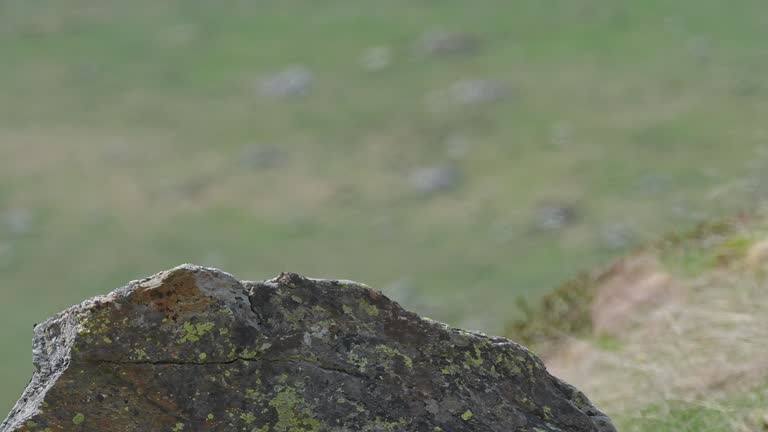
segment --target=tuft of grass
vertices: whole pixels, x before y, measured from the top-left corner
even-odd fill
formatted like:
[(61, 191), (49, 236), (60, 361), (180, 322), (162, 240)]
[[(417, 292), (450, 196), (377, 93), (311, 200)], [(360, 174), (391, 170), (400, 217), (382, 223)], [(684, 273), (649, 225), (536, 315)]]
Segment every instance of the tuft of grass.
[(750, 217), (743, 215), (742, 216), (701, 223), (692, 229), (682, 234), (672, 233), (657, 243), (658, 255), (660, 260), (671, 273), (687, 277), (694, 277), (718, 268), (725, 268), (743, 259), (749, 248), (759, 236), (759, 232), (754, 228), (755, 221)]
[(546, 294), (537, 302), (531, 302), (522, 297), (518, 298), (516, 305), (520, 311), (521, 318), (509, 322), (505, 329), (504, 336), (537, 350), (557, 344), (567, 337), (586, 337), (592, 333), (592, 324), (590, 310), (598, 278), (587, 272), (582, 272), (577, 276), (567, 281), (551, 292)]
[(598, 348), (604, 351), (613, 352), (620, 352), (623, 347), (623, 345), (620, 339), (614, 336), (608, 335), (597, 335), (594, 340), (594, 345)]

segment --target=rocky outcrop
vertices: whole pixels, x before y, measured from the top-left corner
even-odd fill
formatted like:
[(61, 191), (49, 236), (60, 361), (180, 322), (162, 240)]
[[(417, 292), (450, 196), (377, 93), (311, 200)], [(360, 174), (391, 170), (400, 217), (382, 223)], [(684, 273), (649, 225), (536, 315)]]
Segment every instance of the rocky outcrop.
[(549, 374), (537, 356), (510, 340), (452, 328), (412, 313), (365, 285), (343, 280), (316, 280), (285, 272), (270, 281), (242, 282), (216, 269), (185, 265), (139, 281), (72, 307), (35, 327), (33, 356), (36, 370), (26, 390), (1, 427), (0, 431), (240, 431), (259, 432), (332, 431), (336, 432), (387, 431), (461, 432), (466, 431), (547, 431), (590, 432), (615, 431), (609, 420), (574, 388)]

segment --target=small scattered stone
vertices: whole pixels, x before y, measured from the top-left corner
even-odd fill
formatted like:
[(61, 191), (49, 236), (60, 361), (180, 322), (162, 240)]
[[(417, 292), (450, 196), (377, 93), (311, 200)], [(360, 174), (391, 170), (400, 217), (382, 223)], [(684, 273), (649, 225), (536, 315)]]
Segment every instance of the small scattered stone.
[(603, 227), (601, 234), (602, 242), (607, 248), (615, 250), (623, 249), (634, 243), (637, 235), (635, 230), (627, 224), (619, 222), (611, 223)]
[(567, 148), (571, 146), (573, 142), (573, 129), (569, 124), (565, 123), (558, 123), (552, 126), (550, 140), (553, 146), (559, 149)]
[(443, 30), (431, 30), (424, 33), (421, 37), (418, 44), (418, 49), (428, 55), (433, 56), (449, 56), (468, 55), (477, 53), (482, 47), (482, 40), (475, 34), (464, 32), (451, 32)]
[(535, 225), (539, 228), (545, 230), (560, 230), (573, 223), (577, 220), (578, 213), (576, 207), (570, 204), (555, 202), (549, 202), (538, 205), (535, 211)]
[(6, 227), (10, 233), (16, 235), (23, 235), (28, 233), (32, 230), (33, 220), (32, 212), (26, 208), (13, 208), (5, 212), (4, 218)]
[(508, 86), (504, 83), (500, 81), (488, 79), (466, 79), (454, 83), (451, 87), (450, 92), (454, 99), (458, 102), (465, 105), (478, 105), (491, 103), (500, 101), (508, 98), (511, 92)]
[(440, 165), (436, 166), (423, 167), (416, 170), (410, 175), (410, 182), (412, 186), (419, 194), (430, 195), (438, 193), (451, 191), (459, 187), (462, 182), (462, 176), (459, 170), (455, 167), (451, 165)]
[(361, 54), (360, 61), (361, 65), (367, 70), (373, 72), (377, 72), (387, 68), (392, 64), (392, 50), (386, 46), (376, 46), (367, 49)]
[(428, 110), (435, 113), (447, 111), (457, 106), (476, 106), (489, 104), (503, 101), (509, 98), (512, 93), (510, 87), (505, 83), (501, 81), (489, 79), (464, 79), (456, 82), (446, 88), (431, 91), (425, 95), (424, 100)]
[(243, 148), (239, 159), (241, 167), (252, 170), (262, 170), (274, 168), (280, 165), (286, 158), (285, 152), (276, 146), (266, 145), (253, 145)]
[(292, 66), (267, 78), (260, 80), (257, 87), (260, 94), (264, 96), (276, 99), (286, 99), (302, 97), (308, 94), (314, 81), (314, 76), (311, 70), (304, 66)]

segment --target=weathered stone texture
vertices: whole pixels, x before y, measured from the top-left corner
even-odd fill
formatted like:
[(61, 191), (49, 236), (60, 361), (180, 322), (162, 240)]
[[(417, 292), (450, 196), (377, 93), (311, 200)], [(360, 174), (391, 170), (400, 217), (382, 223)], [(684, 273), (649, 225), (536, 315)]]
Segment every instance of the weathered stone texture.
[(1, 431), (233, 431), (264, 432), (327, 431), (339, 432), (412, 431), (437, 432), (491, 431), (496, 432), (533, 431), (601, 432), (614, 430), (608, 418), (594, 408), (583, 394), (549, 374), (539, 359), (523, 347), (505, 339), (459, 330), (413, 314), (368, 286), (348, 281), (311, 279), (288, 273), (263, 282), (241, 282), (216, 269), (185, 265), (139, 281), (66, 310), (35, 328), (34, 351), (35, 374), (23, 395), (1, 427)]

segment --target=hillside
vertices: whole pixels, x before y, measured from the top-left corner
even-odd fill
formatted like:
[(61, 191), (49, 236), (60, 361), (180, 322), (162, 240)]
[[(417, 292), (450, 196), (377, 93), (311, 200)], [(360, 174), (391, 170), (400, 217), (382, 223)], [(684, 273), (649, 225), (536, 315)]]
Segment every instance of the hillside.
[(76, 302), (124, 284), (132, 277), (187, 262), (223, 267), (248, 279), (264, 279), (284, 271), (369, 281), (417, 312), (455, 325), (497, 333), (514, 314), (517, 297), (535, 299), (561, 281), (659, 235), (763, 201), (768, 180), (768, 134), (763, 126), (768, 108), (765, 4), (755, 0), (736, 0), (724, 14), (722, 2), (710, 0), (648, 1), (633, 4), (604, 0), (477, 0), (408, 0), (116, 1), (0, 1), (0, 335), (4, 356), (0, 366), (0, 408), (8, 409), (30, 374), (31, 325)]
[(684, 235), (672, 235), (657, 244), (642, 248), (605, 269), (584, 276), (548, 295), (545, 301), (529, 308), (529, 320), (512, 323), (507, 329), (510, 337), (524, 340), (546, 354), (546, 362), (552, 373), (580, 387), (613, 416), (621, 431), (689, 431), (693, 432), (758, 431), (768, 427), (768, 322), (766, 313), (768, 285), (768, 218), (764, 212), (754, 216), (741, 217), (703, 225)]

